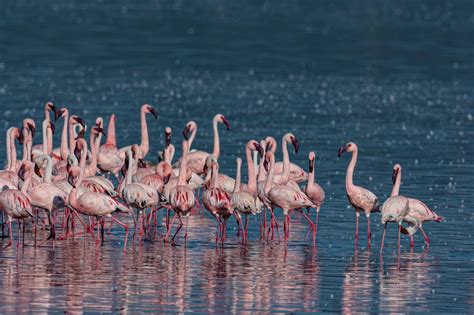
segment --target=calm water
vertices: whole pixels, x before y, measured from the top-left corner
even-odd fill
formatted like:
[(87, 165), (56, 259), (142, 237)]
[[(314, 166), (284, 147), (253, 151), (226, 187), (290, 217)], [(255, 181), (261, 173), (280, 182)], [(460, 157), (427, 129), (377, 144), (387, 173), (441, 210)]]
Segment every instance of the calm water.
[[(200, 124), (195, 148), (211, 150), (211, 119), (218, 111), (229, 117), (233, 130), (221, 133), (221, 171), (234, 176), (234, 159), (243, 155), (246, 141), (272, 135), (278, 138), (289, 130), (301, 140), (301, 153), (290, 158), (306, 168), (308, 151), (317, 151), (316, 174), (328, 197), (321, 211), (317, 249), (304, 240), (306, 226), (295, 215), (291, 241), (288, 245), (258, 242), (258, 220), (252, 219), (249, 245), (239, 245), (233, 220), (229, 226), (229, 238), (224, 248), (213, 246), (215, 223), (206, 212), (190, 219), (190, 240), (186, 246), (172, 247), (161, 242), (163, 226), (158, 227), (157, 238), (129, 248), (126, 254), (121, 252), (123, 232), (116, 227), (102, 248), (96, 248), (88, 237), (34, 247), (31, 236), (18, 256), (13, 248), (0, 251), (1, 312), (54, 311), (170, 311), (174, 312), (295, 311), (315, 311), (474, 312), (473, 176), (474, 172), (472, 141), (474, 133), (474, 4), (470, 1), (425, 2), (405, 1), (330, 1), (326, 3), (310, 1), (241, 1), (146, 1), (136, 5), (131, 1), (4, 1), (0, 6), (0, 123), (4, 131), (29, 115), (40, 121), (44, 102), (50, 100), (89, 120), (115, 112), (120, 146), (139, 141), (139, 106), (147, 101), (159, 110), (158, 121), (149, 120), (152, 137), (149, 159), (154, 159), (163, 142), (163, 128), (170, 125), (175, 131), (174, 144), (187, 120), (194, 119)], [(344, 180), (348, 157), (337, 159), (337, 148), (349, 140), (357, 141), (360, 151), (355, 181), (385, 200), (391, 189), (391, 167), (396, 161), (404, 166), (402, 193), (422, 200), (446, 218), (446, 222), (425, 224), (433, 245), (425, 250), (421, 235), (416, 234), (414, 250), (410, 252), (408, 238), (403, 238), (401, 255), (397, 257), (395, 226), (389, 226), (385, 255), (379, 258), (378, 248), (382, 230), (378, 213), (372, 216), (374, 239), (372, 250), (366, 250), (364, 232), (356, 250), (353, 243), (355, 216), (345, 197)], [(0, 155), (4, 160), (5, 150), (1, 144)]]

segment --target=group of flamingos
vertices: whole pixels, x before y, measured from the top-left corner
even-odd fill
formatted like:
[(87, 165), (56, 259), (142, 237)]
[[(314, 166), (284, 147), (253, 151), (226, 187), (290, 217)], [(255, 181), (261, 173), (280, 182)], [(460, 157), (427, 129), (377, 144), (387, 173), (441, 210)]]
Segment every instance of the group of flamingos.
[[(129, 227), (119, 216), (130, 216), (133, 221), (135, 234), (141, 238), (157, 226), (157, 210), (166, 211), (166, 230), (164, 241), (174, 244), (181, 229), (185, 227), (184, 239), (187, 240), (187, 217), (201, 210), (201, 204), (218, 222), (216, 242), (224, 243), (226, 236), (226, 222), (232, 216), (236, 217), (238, 234), (244, 244), (248, 239), (248, 215), (259, 215), (261, 239), (273, 238), (275, 228), (280, 240), (280, 226), (274, 212), (281, 208), (284, 216), (283, 225), (284, 241), (289, 239), (292, 212), (299, 212), (309, 225), (307, 236), (311, 233), (315, 243), (319, 211), (325, 199), (324, 191), (315, 181), (315, 153), (310, 151), (308, 172), (290, 161), (288, 145), (292, 145), (296, 154), (299, 149), (299, 141), (290, 132), (282, 138), (283, 163), (274, 161), (277, 143), (272, 136), (260, 141), (251, 140), (246, 143), (247, 183), (241, 183), (242, 159), (236, 158), (236, 179), (219, 172), (220, 145), (218, 125), (223, 124), (229, 131), (230, 123), (224, 115), (218, 113), (213, 120), (214, 142), (213, 153), (191, 149), (198, 125), (192, 120), (185, 125), (182, 143), (182, 156), (173, 164), (175, 148), (171, 141), (171, 128), (165, 127), (165, 144), (160, 156), (160, 162), (155, 165), (144, 160), (150, 150), (146, 116), (150, 114), (157, 118), (157, 109), (147, 104), (141, 106), (141, 143), (117, 148), (114, 113), (110, 117), (105, 135), (103, 119), (99, 117), (89, 130), (89, 143), (84, 139), (87, 129), (84, 120), (76, 115), (70, 115), (67, 108), (58, 109), (49, 101), (44, 108), (45, 117), (42, 123), (42, 144), (32, 145), (36, 127), (33, 119), (25, 118), (21, 128), (12, 127), (7, 130), (6, 144), (8, 159), (6, 169), (0, 172), (0, 208), (3, 217), (2, 234), (7, 226), (10, 237), (6, 248), (13, 243), (12, 220), (17, 220), (19, 233), (23, 222), (23, 242), (26, 222), (33, 222), (35, 231), (38, 223), (46, 224), (43, 214), (47, 217), (50, 234), (46, 241), (71, 237), (82, 233), (74, 230), (76, 219), (84, 226), (84, 235), (91, 234), (97, 244), (103, 243), (106, 218), (110, 222), (109, 231), (114, 223), (125, 228), (124, 251), (127, 246)], [(353, 175), (357, 160), (358, 150), (356, 143), (349, 142), (339, 149), (339, 157), (345, 152), (353, 154), (346, 173), (346, 189), (348, 198), (356, 213), (356, 243), (358, 238), (359, 213), (365, 213), (367, 220), (368, 246), (371, 242), (370, 213), (380, 211), (384, 228), (381, 250), (382, 252), (387, 222), (398, 222), (398, 246), (400, 250), (400, 233), (409, 234), (413, 246), (413, 234), (420, 229), (428, 246), (429, 239), (422, 227), (423, 222), (443, 220), (421, 201), (399, 195), (401, 179), (401, 166), (397, 164), (393, 169), (393, 189), (390, 197), (380, 208), (378, 198), (369, 190), (353, 184)], [(59, 148), (53, 148), (54, 126), (50, 114), (55, 120), (64, 119)], [(61, 216), (62, 236), (56, 237), (55, 222)], [(17, 160), (16, 140), (22, 147), (22, 160)], [(311, 208), (316, 212), (315, 222), (311, 218)], [(170, 234), (176, 221), (177, 226), (170, 240)], [(117, 185), (108, 179), (110, 174), (114, 177)], [(270, 221), (267, 227), (267, 210), (270, 214)], [(106, 138), (105, 144), (101, 144), (103, 134)], [(97, 236), (93, 233), (97, 226)], [(304, 188), (299, 186), (306, 181)]]

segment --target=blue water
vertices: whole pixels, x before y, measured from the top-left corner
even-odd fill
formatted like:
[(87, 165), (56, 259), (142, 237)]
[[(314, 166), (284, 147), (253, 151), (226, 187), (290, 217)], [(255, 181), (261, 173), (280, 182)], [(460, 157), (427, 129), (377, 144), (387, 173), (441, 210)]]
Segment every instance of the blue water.
[[(236, 156), (243, 157), (245, 142), (271, 135), (279, 139), (285, 132), (293, 132), (301, 142), (301, 151), (290, 159), (306, 168), (308, 151), (317, 152), (316, 177), (328, 196), (321, 212), (316, 249), (304, 240), (306, 226), (295, 214), (290, 244), (258, 242), (258, 219), (252, 218), (249, 245), (239, 244), (233, 220), (229, 225), (229, 238), (223, 248), (214, 246), (215, 221), (204, 211), (191, 219), (188, 246), (171, 247), (161, 241), (164, 227), (159, 225), (156, 239), (129, 246), (125, 255), (122, 251), (123, 230), (114, 227), (104, 246), (97, 248), (89, 237), (33, 247), (32, 233), (27, 233), (26, 247), (18, 254), (14, 247), (0, 251), (1, 312), (126, 311), (210, 312), (221, 313), (244, 311), (411, 312), (474, 313), (473, 179), (474, 175), (472, 140), (474, 133), (474, 4), (470, 1), (387, 1), (382, 4), (376, 1), (280, 1), (145, 1), (139, 4), (129, 1), (6, 1), (0, 5), (0, 124), (5, 132), (10, 125), (18, 126), (26, 115), (41, 121), (45, 101), (52, 101), (91, 122), (97, 117), (116, 113), (119, 147), (139, 141), (139, 106), (147, 102), (159, 109), (158, 121), (149, 120), (152, 147), (147, 158), (154, 161), (164, 142), (163, 127), (170, 126), (174, 131), (173, 142), (179, 147), (181, 130), (189, 119), (196, 120), (199, 126), (195, 149), (212, 150), (212, 116), (223, 112), (231, 121), (232, 131), (221, 130), (221, 172), (234, 176)], [(399, 163), (403, 166), (402, 194), (423, 200), (447, 221), (424, 225), (432, 241), (429, 249), (424, 248), (422, 235), (416, 234), (414, 251), (410, 251), (408, 238), (403, 238), (400, 257), (396, 252), (396, 226), (389, 226), (384, 257), (377, 254), (382, 230), (379, 214), (372, 215), (373, 248), (366, 249), (365, 221), (361, 223), (359, 246), (354, 248), (355, 216), (346, 199), (344, 181), (348, 157), (337, 158), (337, 148), (349, 140), (357, 142), (360, 152), (354, 180), (384, 200), (390, 192), (392, 164)], [(5, 160), (5, 148), (0, 145), (0, 157)], [(38, 233), (40, 243), (48, 233)]]

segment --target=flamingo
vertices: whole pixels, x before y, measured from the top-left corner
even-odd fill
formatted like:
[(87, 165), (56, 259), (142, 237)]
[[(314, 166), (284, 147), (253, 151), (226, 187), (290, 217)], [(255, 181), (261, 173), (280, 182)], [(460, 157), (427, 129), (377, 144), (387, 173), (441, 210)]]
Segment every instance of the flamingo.
[(353, 174), (357, 162), (358, 148), (356, 144), (352, 142), (349, 142), (338, 149), (338, 157), (341, 157), (344, 152), (348, 152), (352, 153), (352, 157), (347, 169), (346, 178), (346, 190), (348, 199), (350, 203), (354, 208), (356, 212), (356, 226), (355, 241), (357, 244), (358, 236), (358, 226), (360, 213), (364, 212), (366, 216), (367, 220), (368, 246), (370, 247), (371, 240), (370, 223), (370, 213), (379, 211), (379, 201), (375, 194), (364, 188), (353, 184)]
[(258, 142), (254, 140), (250, 140), (246, 145), (246, 157), (247, 163), (248, 185), (241, 185), (240, 190), (247, 191), (256, 197), (257, 191), (257, 181), (255, 167), (253, 161), (252, 155), (252, 151), (257, 152), (262, 159), (264, 156), (264, 149)]
[[(293, 134), (289, 133), (283, 136), (282, 140), (283, 162), (279, 162), (275, 164), (275, 175), (283, 175), (285, 172), (285, 166), (287, 169), (285, 180), (291, 180), (297, 183), (300, 183), (308, 179), (308, 174), (299, 166), (293, 163), (289, 163), (289, 156), (287, 146), (290, 142), (294, 146), (295, 154), (297, 154), (299, 149), (299, 143), (296, 137)], [(277, 147), (275, 139), (271, 137), (267, 137), (267, 140), (270, 145), (272, 150), (274, 154)], [(278, 176), (274, 176), (277, 181), (279, 181)]]
[(120, 182), (118, 174), (123, 164), (123, 160), (118, 156), (118, 152), (116, 143), (115, 124), (116, 119), (114, 113), (110, 116), (107, 133), (106, 143), (100, 147), (98, 157), (98, 168), (104, 172), (109, 172), (113, 174), (117, 179)]
[(12, 127), (7, 130), (6, 144), (7, 150), (7, 161), (8, 161), (6, 170), (0, 171), (0, 179), (11, 182), (17, 187), (19, 180), (17, 172), (17, 152), (15, 143), (15, 139), (19, 139), (21, 143), (24, 141), (23, 136), (19, 129), (20, 128)]
[(226, 221), (231, 215), (235, 215), (239, 226), (241, 226), (240, 222), (240, 218), (236, 215), (233, 208), (231, 204), (231, 199), (228, 193), (222, 189), (217, 187), (218, 170), (219, 166), (216, 157), (211, 156), (212, 160), (210, 168), (211, 170), (211, 180), (210, 187), (203, 193), (202, 201), (206, 209), (215, 217), (218, 222), (219, 226), (216, 239), (216, 245), (219, 239), (219, 234), (221, 237), (221, 243), (223, 244), (225, 240), (226, 234)]
[[(158, 111), (152, 106), (147, 104), (143, 104), (140, 111), (141, 117), (141, 143), (140, 145), (141, 155), (138, 157), (143, 160), (148, 153), (149, 149), (149, 140), (147, 123), (146, 118), (146, 114), (151, 113), (157, 120)], [(118, 150), (118, 155), (121, 160), (125, 160), (126, 151), (131, 148), (131, 146), (127, 146)]]
[[(444, 218), (440, 216), (434, 211), (431, 209), (424, 203), (417, 199), (408, 198), (409, 208), (408, 214), (404, 218), (404, 222), (406, 222), (410, 225), (406, 228), (402, 228), (401, 232), (410, 236), (410, 247), (414, 247), (414, 241), (413, 236), (417, 229), (419, 228), (423, 235), (425, 239), (425, 244), (429, 247), (430, 242), (429, 238), (423, 229), (422, 224), (430, 221), (441, 222)], [(392, 178), (395, 178), (395, 183), (398, 195), (398, 190), (400, 186), (402, 169), (400, 165), (396, 164), (393, 170)]]
[[(177, 216), (180, 223), (175, 233), (172, 238), (172, 243), (174, 243), (174, 239), (181, 229), (183, 225), (182, 217), (188, 217), (192, 208), (194, 207), (196, 202), (193, 190), (188, 187), (186, 181), (186, 173), (188, 153), (188, 149), (189, 129), (186, 127), (183, 133), (185, 139), (183, 140), (182, 144), (182, 148), (183, 154), (181, 160), (179, 175), (177, 184), (170, 192), (170, 201), (171, 207), (175, 213), (170, 226), (169, 225), (165, 240), (166, 241), (174, 221)], [(185, 234), (185, 242), (187, 239), (187, 225), (186, 223)]]
[[(51, 117), (50, 112), (52, 112), (56, 113), (56, 108), (53, 104), (52, 102), (47, 102), (44, 107), (44, 119), (47, 120), (51, 120)], [(32, 150), (44, 151), (44, 143), (42, 144), (40, 144), (33, 146)]]
[(137, 163), (139, 145), (134, 145), (129, 149), (127, 151), (126, 161), (127, 165), (125, 174), (125, 178), (120, 187), (119, 192), (126, 203), (129, 207), (134, 208), (138, 210), (138, 216), (141, 216), (141, 220), (140, 237), (145, 229), (144, 219), (145, 213), (141, 214), (141, 211), (146, 211), (144, 209), (156, 207), (159, 203), (160, 199), (157, 190), (147, 185), (140, 183), (132, 183), (132, 173), (133, 163)]
[[(289, 240), (289, 235), (290, 219), (289, 215), (290, 211), (308, 207), (314, 207), (314, 205), (305, 194), (286, 185), (274, 184), (274, 166), (275, 162), (274, 155), (270, 150), (266, 154), (266, 165), (268, 168), (268, 172), (265, 187), (265, 192), (268, 199), (272, 205), (271, 211), (273, 220), (275, 220), (273, 208), (275, 206), (280, 208), (283, 210), (284, 218), (284, 226), (285, 240)], [(304, 212), (301, 212), (304, 217), (308, 222), (314, 231), (315, 229), (314, 224)], [(313, 243), (315, 233), (313, 231)]]
[(66, 192), (55, 186), (52, 182), (52, 160), (50, 156), (44, 154), (35, 159), (35, 166), (43, 165), (46, 160), (47, 165), (44, 176), (44, 181), (29, 190), (28, 194), (32, 206), (45, 210), (47, 214), (50, 226), (50, 234), (48, 239), (55, 239), (55, 231), (53, 211), (65, 207), (68, 201)]
[(306, 194), (315, 206), (316, 210), (316, 222), (315, 220), (316, 234), (317, 232), (317, 228), (318, 220), (320, 209), (325, 199), (325, 195), (324, 191), (319, 184), (315, 183), (315, 171), (314, 167), (315, 161), (315, 154), (313, 151), (309, 153), (309, 169), (308, 182), (305, 189)]
[(124, 244), (124, 251), (126, 250), (129, 228), (127, 224), (123, 223), (112, 215), (113, 213), (118, 211), (133, 215), (133, 210), (122, 204), (111, 197), (100, 193), (87, 191), (78, 197), (78, 189), (81, 185), (84, 175), (84, 164), (79, 168), (74, 166), (69, 169), (68, 182), (73, 188), (69, 194), (68, 199), (70, 205), (75, 212), (74, 213), (86, 228), (86, 225), (77, 213), (79, 213), (90, 216), (101, 218), (101, 230), (102, 242), (103, 244), (104, 228), (104, 217), (109, 217), (114, 221), (125, 229)]
[[(234, 189), (235, 181), (235, 179), (234, 179), (229, 176), (228, 175), (219, 173), (217, 177), (216, 183), (218, 188), (222, 189), (230, 195), (231, 195)], [(217, 159), (212, 155), (209, 155), (206, 159), (205, 169), (206, 173), (206, 176), (204, 180), (204, 187), (209, 188), (211, 184), (212, 180), (211, 164)]]
[[(30, 201), (26, 193), (28, 189), (30, 178), (31, 177), (27, 175), (32, 172), (32, 163), (29, 161), (24, 161), (21, 165), (19, 172), (19, 177), (26, 178), (25, 183), (20, 192), (19, 190), (7, 189), (3, 188), (3, 190), (0, 194), (0, 209), (4, 211), (7, 216), (7, 223), (9, 227), (10, 235), (10, 239), (8, 244), (3, 248), (5, 248), (13, 244), (13, 231), (11, 225), (11, 220), (15, 219), (19, 221), (31, 217), (33, 217), (31, 205)], [(17, 246), (18, 248), (19, 242), (18, 241)]]
[[(229, 121), (225, 116), (221, 114), (217, 114), (213, 120), (214, 142), (214, 148), (212, 154), (204, 151), (194, 151), (189, 153), (187, 165), (191, 170), (194, 173), (201, 175), (205, 173), (205, 164), (206, 160), (209, 155), (213, 155), (217, 160), (220, 155), (220, 145), (219, 138), (218, 123), (222, 123), (226, 126), (227, 130), (230, 130), (230, 125)], [(181, 161), (177, 162), (176, 167), (179, 167)]]
[(241, 168), (242, 160), (239, 158), (236, 159), (237, 168), (235, 184), (233, 192), (231, 199), (231, 203), (234, 210), (238, 213), (245, 216), (245, 224), (243, 228), (243, 240), (245, 244), (248, 236), (248, 215), (250, 214), (255, 215), (257, 212), (257, 208), (255, 196), (248, 191), (241, 190)]
[(59, 118), (63, 118), (64, 120), (63, 126), (61, 134), (60, 147), (58, 148), (53, 149), (53, 153), (61, 157), (61, 160), (66, 161), (69, 152), (68, 149), (68, 138), (69, 116), (69, 112), (67, 108), (60, 108), (62, 109), (56, 111), (55, 114), (55, 120), (56, 122)]

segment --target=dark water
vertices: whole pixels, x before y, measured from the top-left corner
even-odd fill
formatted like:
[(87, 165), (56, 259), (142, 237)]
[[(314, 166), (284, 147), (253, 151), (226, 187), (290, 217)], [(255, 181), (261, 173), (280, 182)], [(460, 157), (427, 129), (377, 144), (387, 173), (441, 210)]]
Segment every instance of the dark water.
[[(131, 1), (22, 1), (0, 3), (0, 90), (1, 124), (4, 131), (28, 115), (41, 120), (43, 103), (50, 100), (89, 120), (115, 112), (120, 146), (139, 141), (139, 106), (147, 101), (159, 110), (159, 121), (150, 121), (151, 145), (150, 160), (163, 145), (163, 128), (170, 125), (178, 136), (186, 121), (192, 118), (200, 124), (195, 148), (211, 150), (211, 118), (219, 111), (230, 118), (233, 130), (221, 133), (221, 170), (233, 176), (235, 158), (243, 155), (245, 141), (272, 135), (278, 138), (290, 130), (301, 140), (301, 153), (290, 158), (304, 167), (309, 150), (317, 151), (316, 174), (328, 197), (321, 211), (317, 248), (304, 241), (305, 225), (295, 216), (290, 244), (258, 242), (258, 221), (252, 220), (249, 245), (240, 245), (230, 223), (229, 239), (224, 249), (213, 246), (215, 223), (206, 212), (190, 219), (190, 240), (186, 246), (172, 247), (157, 239), (121, 252), (123, 232), (115, 228), (103, 247), (97, 249), (88, 237), (36, 247), (26, 246), (17, 257), (15, 249), (0, 250), (1, 312), (48, 311), (170, 311), (174, 312), (295, 311), (474, 312), (473, 178), (474, 172), (472, 141), (474, 133), (474, 4), (470, 1), (356, 1), (289, 1), (277, 3), (273, 1), (147, 1), (137, 4)], [(385, 199), (391, 188), (391, 168), (395, 161), (404, 166), (402, 194), (421, 199), (446, 218), (446, 222), (425, 224), (432, 246), (426, 250), (420, 233), (415, 236), (415, 249), (410, 252), (408, 239), (404, 238), (401, 256), (397, 257), (395, 226), (389, 226), (385, 255), (379, 258), (378, 249), (382, 228), (379, 215), (372, 215), (374, 239), (372, 250), (366, 250), (364, 232), (356, 251), (353, 242), (355, 216), (345, 197), (344, 180), (348, 157), (337, 160), (337, 148), (349, 140), (357, 141), (360, 151), (355, 181)], [(3, 144), (0, 156), (6, 157)]]

